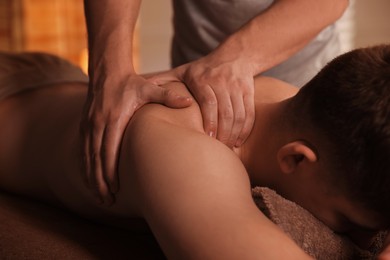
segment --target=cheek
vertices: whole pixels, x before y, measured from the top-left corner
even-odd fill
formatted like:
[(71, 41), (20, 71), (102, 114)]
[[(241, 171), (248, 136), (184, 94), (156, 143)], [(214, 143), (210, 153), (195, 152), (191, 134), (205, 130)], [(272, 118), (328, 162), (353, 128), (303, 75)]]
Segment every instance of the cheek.
[(351, 230), (351, 226), (347, 220), (333, 205), (330, 199), (323, 198), (319, 200), (314, 204), (308, 205), (307, 210), (315, 217), (325, 224), (329, 228), (336, 233), (343, 235), (347, 234), (347, 232)]
[(336, 212), (333, 211), (328, 208), (323, 202), (318, 204), (318, 202), (314, 204), (309, 204), (303, 207), (307, 210), (315, 217), (319, 220), (325, 225), (333, 231), (337, 233), (345, 233), (346, 229), (346, 228), (337, 216)]

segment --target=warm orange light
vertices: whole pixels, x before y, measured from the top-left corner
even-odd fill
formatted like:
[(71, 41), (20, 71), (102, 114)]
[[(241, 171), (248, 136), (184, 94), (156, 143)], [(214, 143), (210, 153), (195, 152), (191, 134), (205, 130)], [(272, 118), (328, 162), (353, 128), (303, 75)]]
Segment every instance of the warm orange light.
[(85, 48), (80, 52), (79, 61), (79, 65), (83, 71), (84, 73), (88, 75), (88, 52), (87, 48)]

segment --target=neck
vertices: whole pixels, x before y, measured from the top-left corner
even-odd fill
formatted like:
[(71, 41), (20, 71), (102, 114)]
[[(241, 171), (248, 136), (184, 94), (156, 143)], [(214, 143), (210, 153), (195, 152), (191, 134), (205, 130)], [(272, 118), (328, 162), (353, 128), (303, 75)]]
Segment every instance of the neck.
[(288, 100), (274, 103), (260, 103), (256, 104), (256, 116), (254, 126), (250, 135), (244, 144), (236, 150), (248, 172), (253, 187), (254, 186), (265, 186), (270, 188), (274, 188), (279, 170), (276, 156), (277, 152), (284, 142), (287, 137), (284, 125), (286, 115), (285, 112), (285, 108)]

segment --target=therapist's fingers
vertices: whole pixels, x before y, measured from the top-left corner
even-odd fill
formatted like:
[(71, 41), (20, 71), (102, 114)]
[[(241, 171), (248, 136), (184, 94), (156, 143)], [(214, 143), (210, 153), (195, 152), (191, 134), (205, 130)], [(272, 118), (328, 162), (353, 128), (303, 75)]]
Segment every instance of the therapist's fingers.
[(174, 91), (170, 89), (151, 84), (149, 87), (143, 89), (142, 92), (142, 96), (143, 104), (148, 103), (159, 103), (172, 108), (184, 108), (190, 106), (192, 103), (192, 98), (187, 96), (183, 96), (178, 94)]
[(245, 118), (243, 124), (241, 121), (242, 126), (241, 131), (235, 141), (235, 146), (239, 147), (240, 146), (244, 143), (250, 134), (253, 128), (255, 120), (255, 109), (254, 94), (253, 87), (249, 92), (242, 97), (244, 109), (245, 111)]
[(82, 133), (84, 144), (84, 163), (85, 161), (84, 170), (84, 179), (87, 185), (92, 191), (95, 197), (96, 201), (100, 204), (104, 202), (104, 200), (98, 190), (98, 186), (101, 182), (102, 176), (101, 164), (100, 155), (100, 146), (93, 140), (101, 140), (103, 133), (104, 129), (99, 129), (95, 127), (90, 128), (89, 126), (94, 125), (92, 122), (88, 122), (84, 121), (82, 124)]
[[(188, 63), (166, 72), (156, 74), (148, 78), (148, 81), (158, 85), (162, 85), (174, 81), (182, 81), (186, 86), (194, 97), (200, 108), (203, 120), (203, 125), (205, 133), (210, 136), (217, 137), (219, 117), (219, 106), (215, 91), (211, 84), (203, 74), (203, 69), (199, 71), (197, 67), (190, 63)], [(229, 97), (223, 97), (227, 100)]]
[(204, 130), (206, 134), (212, 137), (216, 137), (218, 129), (218, 103), (217, 98), (212, 88), (208, 85), (202, 85), (200, 86), (191, 86), (192, 92), (193, 95), (199, 105), (203, 119)]
[(244, 102), (242, 95), (234, 95), (230, 97), (234, 113), (233, 124), (230, 135), (227, 145), (232, 148), (232, 147), (236, 145), (238, 139), (243, 129), (245, 122), (246, 114)]
[(152, 75), (146, 76), (146, 79), (151, 83), (155, 85), (163, 85), (167, 83), (172, 82), (182, 81), (182, 73), (184, 70), (184, 66), (180, 66), (182, 67), (175, 68), (171, 70), (166, 71), (157, 73)]
[(225, 89), (221, 89), (217, 87), (214, 87), (214, 91), (216, 91), (216, 95), (218, 104), (218, 120), (217, 139), (223, 143), (229, 146), (229, 141), (232, 131), (234, 123), (234, 113), (235, 113), (232, 102), (231, 103), (231, 98), (229, 94)]
[(83, 180), (85, 184), (89, 189), (90, 187), (91, 189), (89, 180), (91, 175), (91, 164), (89, 155), (90, 153), (90, 138), (88, 133), (86, 132), (85, 123), (83, 122), (80, 127), (80, 131), (82, 138), (82, 140), (84, 140), (82, 147), (82, 156), (83, 160), (81, 164), (81, 169)]
[(115, 193), (119, 192), (118, 168), (118, 160), (122, 135), (126, 127), (127, 121), (121, 120), (114, 120), (109, 122), (105, 129), (104, 136), (102, 140), (102, 153), (104, 174), (103, 175), (105, 181), (108, 185), (110, 192)]
[(229, 78), (219, 79), (215, 80), (216, 84), (211, 86), (216, 96), (218, 108), (218, 130), (217, 139), (221, 141), (230, 147), (239, 146), (244, 142), (250, 133), (254, 123), (254, 94), (253, 77), (238, 79), (232, 76)]
[(203, 119), (203, 125), (205, 133), (210, 136), (215, 137), (217, 136), (218, 124), (218, 101), (213, 89), (209, 84), (205, 83), (206, 81), (199, 80), (200, 76), (198, 77), (191, 74), (190, 64), (185, 64), (166, 72), (158, 73), (150, 77), (148, 77), (148, 81), (154, 83), (152, 84), (161, 85), (168, 83), (168, 82), (181, 81), (185, 84), (194, 97), (198, 104), (200, 108)]
[(233, 73), (229, 73), (231, 68), (219, 70), (208, 66), (199, 62), (195, 62), (180, 66), (172, 70), (154, 75), (147, 79), (155, 84), (164, 84), (171, 81), (183, 81), (191, 92), (201, 108), (205, 133), (215, 137), (230, 147), (242, 145), (249, 135), (254, 124), (255, 115), (254, 100), (254, 84), (252, 76), (241, 73), (239, 77)]
[(116, 105), (120, 108), (118, 112), (114, 107), (111, 114), (111, 115), (106, 124), (104, 135), (102, 142), (102, 156), (104, 168), (103, 175), (104, 179), (108, 185), (111, 192), (114, 193), (118, 192), (119, 188), (118, 165), (118, 161), (120, 149), (120, 145), (127, 125), (136, 110), (148, 103), (159, 103), (172, 108), (182, 108), (187, 107), (192, 104), (192, 99), (189, 97), (179, 95), (171, 89), (160, 87), (153, 84), (145, 83), (142, 88), (139, 88), (126, 96), (124, 101), (121, 101), (125, 104)]
[(106, 126), (104, 122), (101, 110), (95, 108), (96, 101), (89, 95), (85, 104), (82, 119), (80, 126), (83, 145), (83, 170), (84, 180), (87, 186), (91, 191), (95, 198), (98, 204), (104, 204), (102, 203), (112, 204), (113, 200), (113, 196), (109, 190), (108, 186), (105, 181), (104, 176), (102, 153), (102, 143)]
[(90, 139), (90, 150), (91, 172), (94, 174), (91, 174), (90, 182), (94, 193), (98, 200), (99, 198), (101, 203), (106, 203), (110, 205), (113, 201), (112, 195), (107, 184), (105, 180), (104, 174), (103, 163), (104, 158), (102, 156), (102, 148), (103, 138), (106, 126), (101, 122), (97, 121), (92, 124)]
[(143, 77), (136, 75), (121, 80), (121, 84), (107, 83), (109, 81), (104, 81), (109, 87), (100, 87), (96, 90), (90, 89), (87, 101), (85, 105), (81, 124), (84, 147), (85, 178), (87, 183), (99, 202), (111, 205), (114, 201), (114, 194), (119, 190), (118, 163), (119, 152), (122, 138), (127, 125), (136, 110), (148, 103), (160, 103), (170, 107), (177, 108), (188, 107), (192, 102), (191, 98), (178, 95), (173, 91), (168, 89), (157, 86), (148, 82)]
[(127, 124), (137, 109), (148, 103), (160, 103), (173, 108), (181, 108), (189, 106), (192, 102), (191, 98), (183, 96), (177, 95), (174, 91), (151, 84), (145, 84), (143, 88), (139, 88), (135, 91), (128, 91), (132, 92), (122, 100), (123, 104), (119, 103), (117, 105), (118, 109), (114, 108), (111, 111), (110, 116), (106, 119), (104, 135), (99, 143), (99, 136), (95, 134), (95, 146), (94, 150), (97, 154), (99, 148), (98, 144), (100, 143), (102, 147), (100, 154), (101, 161), (97, 160), (93, 169), (94, 174), (97, 185), (98, 191), (109, 205), (113, 203), (111, 192), (115, 194), (119, 190), (118, 161), (121, 143)]

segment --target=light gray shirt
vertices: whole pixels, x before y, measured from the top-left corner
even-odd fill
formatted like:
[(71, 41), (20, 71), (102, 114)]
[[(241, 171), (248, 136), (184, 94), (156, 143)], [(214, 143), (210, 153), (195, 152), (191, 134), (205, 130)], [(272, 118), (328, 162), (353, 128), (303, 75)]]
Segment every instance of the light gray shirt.
[[(173, 67), (195, 60), (210, 53), (215, 48), (228, 36), (236, 31), (248, 21), (262, 12), (273, 3), (273, 0), (173, 0), (174, 16), (174, 34), (171, 53)], [(302, 86), (309, 80), (329, 61), (341, 53), (340, 34), (336, 23), (326, 28), (312, 41), (303, 49), (286, 61), (263, 73), (263, 75), (271, 76), (285, 81), (297, 86)], [(258, 39), (264, 41), (273, 39)]]

